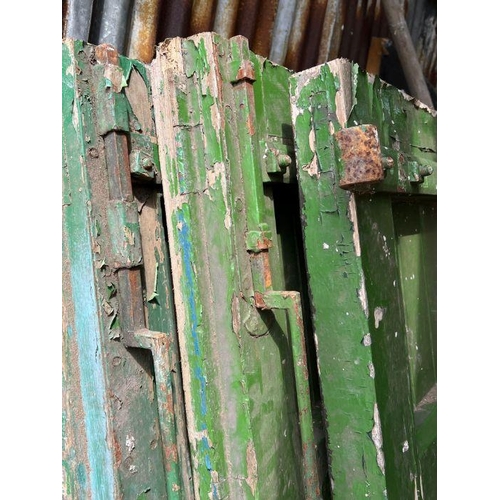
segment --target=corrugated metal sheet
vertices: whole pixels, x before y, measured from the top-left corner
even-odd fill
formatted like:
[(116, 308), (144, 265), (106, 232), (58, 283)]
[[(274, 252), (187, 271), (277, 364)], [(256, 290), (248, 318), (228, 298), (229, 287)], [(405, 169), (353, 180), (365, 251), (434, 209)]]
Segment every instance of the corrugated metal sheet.
[[(361, 68), (379, 75), (384, 62), (390, 65), (398, 64), (397, 58), (391, 57), (387, 49), (391, 38), (380, 0), (115, 0), (63, 0), (63, 36), (85, 40), (95, 44), (106, 42), (113, 44), (123, 54), (149, 63), (152, 59), (155, 45), (167, 38), (188, 36), (205, 31), (214, 31), (227, 38), (241, 34), (249, 40), (251, 50), (293, 70), (300, 71), (339, 57), (344, 57), (358, 63)], [(437, 29), (436, 0), (404, 0), (407, 21), (425, 77), (432, 87), (436, 88), (436, 40)], [(392, 72), (387, 71), (387, 82), (401, 85), (390, 81)]]

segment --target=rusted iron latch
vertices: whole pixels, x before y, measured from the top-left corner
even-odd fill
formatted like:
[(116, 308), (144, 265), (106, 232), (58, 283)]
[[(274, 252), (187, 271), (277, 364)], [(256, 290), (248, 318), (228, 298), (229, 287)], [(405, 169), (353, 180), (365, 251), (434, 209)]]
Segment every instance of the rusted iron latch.
[(120, 65), (120, 57), (115, 48), (108, 44), (103, 44), (95, 47), (95, 57), (97, 64), (93, 66), (96, 96), (96, 113), (98, 130), (99, 134), (103, 136), (111, 132), (119, 132), (127, 135), (127, 151), (130, 173), (135, 177), (145, 180), (153, 180), (157, 183), (161, 183), (161, 177), (159, 165), (158, 148), (155, 137), (148, 135), (134, 113), (134, 109), (127, 96), (125, 89), (130, 85), (134, 86), (133, 81), (127, 82), (125, 71)]
[(434, 174), (432, 166), (422, 164), (411, 156), (386, 148), (382, 155), (377, 127), (370, 124), (365, 124), (339, 130), (332, 135), (341, 154), (338, 159), (339, 183), (340, 187), (347, 190), (358, 192), (364, 192), (383, 189), (382, 186), (375, 188), (377, 184), (383, 183), (389, 169), (396, 169), (399, 173), (399, 181), (402, 186), (406, 184), (410, 185), (423, 184), (425, 177)]
[(343, 129), (336, 132), (334, 136), (340, 150), (341, 156), (341, 167), (339, 184), (343, 189), (354, 190), (361, 188), (365, 188), (371, 184), (379, 182), (384, 179), (384, 167), (380, 147), (377, 128), (373, 125), (361, 125)]

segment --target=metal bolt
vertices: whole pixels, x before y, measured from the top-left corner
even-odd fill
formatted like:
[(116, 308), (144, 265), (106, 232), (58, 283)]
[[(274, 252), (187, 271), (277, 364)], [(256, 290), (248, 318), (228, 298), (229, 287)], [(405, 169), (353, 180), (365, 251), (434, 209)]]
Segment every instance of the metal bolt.
[(394, 159), (391, 157), (382, 157), (382, 165), (384, 170), (390, 169), (393, 167), (394, 163)]
[(423, 165), (419, 165), (419, 173), (421, 177), (423, 177), (431, 175), (433, 173), (433, 169), (431, 166)]
[(292, 161), (291, 157), (289, 155), (281, 153), (277, 155), (277, 158), (278, 164), (281, 169), (285, 169), (289, 166), (291, 165)]
[(142, 167), (147, 170), (151, 170), (153, 166), (153, 162), (152, 162), (151, 158), (147, 157), (143, 157), (145, 158), (142, 158), (141, 163)]

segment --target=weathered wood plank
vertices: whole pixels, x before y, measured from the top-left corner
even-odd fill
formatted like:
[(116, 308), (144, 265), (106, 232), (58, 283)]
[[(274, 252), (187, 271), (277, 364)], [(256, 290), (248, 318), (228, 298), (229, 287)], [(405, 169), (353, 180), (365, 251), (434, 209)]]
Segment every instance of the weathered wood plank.
[[(336, 60), (291, 76), (291, 99), (306, 258), (321, 385), (326, 414), (331, 473), (334, 484), (334, 495), (341, 497), (386, 496), (395, 499), (422, 497), (421, 461), (415, 435), (414, 410), (417, 402), (412, 395), (434, 383), (432, 312), (436, 308), (432, 298), (433, 279), (426, 266), (418, 268), (427, 289), (422, 293), (401, 284), (402, 277), (413, 265), (410, 256), (426, 255), (421, 246), (410, 249), (402, 237), (403, 225), (394, 223), (393, 202), (394, 195), (406, 195), (406, 202), (417, 195), (433, 200), (437, 192), (435, 114), (398, 90), (363, 72), (346, 60)], [(357, 185), (355, 176), (346, 184), (345, 170), (347, 158), (351, 161), (353, 152), (365, 161), (383, 161), (385, 175), (375, 183), (376, 175)], [(417, 351), (415, 341), (409, 353), (407, 329), (415, 326), (415, 314), (426, 323), (420, 335), (427, 336), (421, 350), (422, 360), (418, 363), (411, 362)], [(378, 144), (366, 143), (362, 147), (376, 148), (367, 152), (355, 142), (355, 134), (345, 138), (338, 131), (360, 130), (365, 125), (376, 126)], [(423, 302), (415, 309), (415, 303), (419, 298)], [(346, 186), (358, 194), (346, 191)], [(405, 220), (404, 231), (409, 230)]]
[[(187, 39), (173, 39), (160, 46), (153, 66), (154, 95), (168, 231), (188, 422), (188, 432), (193, 460), (195, 497), (242, 498), (316, 498), (317, 485), (314, 478), (317, 464), (306, 458), (301, 448), (311, 449), (304, 439), (313, 439), (310, 408), (303, 408), (304, 416), (297, 415), (294, 360), (291, 344), (300, 339), (290, 331), (285, 310), (263, 310), (263, 303), (258, 308), (256, 296), (285, 283), (283, 264), (277, 237), (271, 190), (262, 185), (273, 176), (283, 176), (272, 148), (285, 155), (290, 152), (291, 129), (282, 130), (288, 116), (278, 111), (290, 109), (286, 92), (289, 72), (255, 56), (241, 37), (225, 40), (214, 34), (200, 34)], [(271, 96), (279, 96), (272, 118), (266, 119)]]

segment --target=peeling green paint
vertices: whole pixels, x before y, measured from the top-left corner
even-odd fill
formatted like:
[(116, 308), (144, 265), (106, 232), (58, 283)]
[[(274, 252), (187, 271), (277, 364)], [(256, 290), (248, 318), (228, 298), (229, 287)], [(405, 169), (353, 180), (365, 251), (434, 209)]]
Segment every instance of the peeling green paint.
[[(323, 398), (326, 414), (331, 473), (335, 496), (361, 498), (365, 497), (398, 499), (424, 495), (417, 482), (423, 466), (416, 446), (410, 370), (411, 362), (407, 345), (401, 283), (397, 268), (408, 269), (396, 261), (397, 249), (390, 192), (411, 195), (436, 195), (436, 172), (417, 183), (410, 183), (411, 161), (436, 166), (435, 116), (417, 105), (400, 91), (363, 72), (353, 63), (337, 60), (292, 76), (290, 80), (291, 97), (307, 266)], [(333, 133), (342, 128), (372, 123), (377, 126), (382, 154), (393, 158), (394, 164), (382, 182), (369, 186), (371, 194), (355, 195), (339, 187), (343, 168), (340, 148)], [(417, 298), (405, 292), (407, 301)]]
[[(272, 95), (278, 86), (286, 91), (289, 72), (266, 65), (241, 44), (241, 39), (224, 40), (213, 34), (201, 34), (188, 40), (174, 39), (161, 47), (153, 64), (153, 99), (155, 103), (169, 241), (171, 245), (172, 269), (186, 400), (186, 408), (194, 474), (195, 494), (203, 498), (302, 498), (304, 493), (303, 463), (296, 396), (289, 388), (294, 386), (294, 372), (285, 311), (258, 313), (253, 302), (251, 262), (246, 245), (248, 231), (276, 231), (272, 204), (265, 192), (261, 167), (261, 143), (268, 140), (263, 118), (257, 114), (261, 128), (254, 125), (254, 106), (267, 106), (265, 94)], [(245, 61), (251, 62), (255, 72), (256, 98), (254, 103), (244, 81), (234, 82), (234, 71), (250, 67)], [(254, 311), (254, 319), (264, 324), (263, 317), (269, 318), (268, 333), (256, 338), (248, 333), (248, 311)], [(268, 122), (277, 137), (282, 138), (283, 115)], [(281, 93), (277, 109), (290, 109), (285, 93)], [(279, 271), (280, 262), (274, 270), (277, 284), (283, 279)], [(271, 260), (278, 263), (280, 257), (276, 246)], [(262, 76), (264, 66), (277, 78)], [(290, 127), (286, 134), (291, 142)]]
[[(67, 165), (68, 184), (71, 190), (71, 204), (66, 204), (63, 211), (64, 232), (67, 243), (64, 271), (70, 278), (71, 289), (63, 296), (70, 326), (63, 335), (69, 348), (64, 360), (63, 392), (66, 403), (65, 440), (63, 446), (66, 489), (71, 489), (71, 498), (114, 498), (121, 495), (133, 499), (148, 488), (156, 498), (166, 497), (165, 465), (159, 433), (157, 400), (154, 392), (151, 354), (143, 350), (128, 350), (120, 341), (120, 315), (117, 311), (117, 278), (110, 266), (113, 262), (107, 213), (109, 194), (107, 166), (103, 152), (104, 142), (98, 126), (99, 114), (97, 82), (105, 88), (107, 81), (96, 82), (92, 63), (93, 47), (82, 42), (66, 40), (63, 45), (63, 164)], [(136, 225), (129, 226), (126, 216), (118, 226), (128, 227), (126, 243), (139, 238)], [(120, 92), (120, 99), (125, 98), (123, 109), (131, 108), (125, 95)]]

